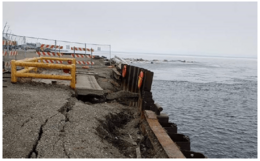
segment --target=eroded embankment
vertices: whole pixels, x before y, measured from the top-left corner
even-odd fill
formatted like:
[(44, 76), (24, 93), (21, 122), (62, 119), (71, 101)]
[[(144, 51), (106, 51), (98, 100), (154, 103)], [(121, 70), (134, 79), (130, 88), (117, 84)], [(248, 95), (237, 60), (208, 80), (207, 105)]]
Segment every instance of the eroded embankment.
[[(153, 79), (146, 79), (147, 75), (143, 80), (147, 80), (144, 84), (145, 88), (135, 91), (133, 87), (126, 90), (126, 81), (123, 81), (123, 86), (111, 77), (111, 73), (100, 69), (100, 74), (95, 76), (99, 84), (103, 88), (104, 94), (101, 95), (90, 94), (85, 96), (76, 96), (77, 94), (68, 87), (57, 85), (49, 85), (38, 83), (24, 83), (10, 84), (3, 90), (3, 110), (4, 114), (3, 119), (3, 158), (107, 158), (166, 158), (170, 157), (175, 158), (185, 158), (178, 147), (190, 150), (189, 141), (173, 143), (173, 141), (180, 141), (179, 137), (184, 137), (177, 134), (177, 129), (170, 134), (175, 128), (168, 128), (168, 116), (166, 117), (159, 112), (163, 109), (155, 106), (152, 98), (152, 94), (146, 88), (151, 85)], [(136, 88), (135, 81), (131, 82), (129, 77), (129, 85)], [(146, 112), (154, 114), (143, 116)], [(161, 125), (166, 120), (167, 124)], [(130, 89), (136, 92), (129, 92)]]
[[(75, 97), (74, 92), (68, 88), (55, 85), (48, 85), (36, 83), (21, 83), (13, 84), (9, 83), (8, 88), (3, 88), (3, 157), (6, 158), (114, 158), (135, 157), (135, 149), (142, 137), (138, 128), (136, 128), (138, 123), (136, 109), (120, 104), (115, 101), (93, 104), (90, 102), (82, 102)], [(113, 136), (117, 137), (121, 140), (124, 140), (122, 145), (115, 142), (115, 144), (111, 144), (107, 137), (101, 139), (102, 130), (97, 130), (103, 122), (103, 128), (106, 129), (106, 123), (112, 121), (115, 126), (109, 126), (114, 128)], [(118, 120), (119, 124), (115, 123), (118, 118), (122, 118), (122, 116), (128, 116), (126, 120)], [(123, 149), (124, 145), (128, 145), (127, 149)]]

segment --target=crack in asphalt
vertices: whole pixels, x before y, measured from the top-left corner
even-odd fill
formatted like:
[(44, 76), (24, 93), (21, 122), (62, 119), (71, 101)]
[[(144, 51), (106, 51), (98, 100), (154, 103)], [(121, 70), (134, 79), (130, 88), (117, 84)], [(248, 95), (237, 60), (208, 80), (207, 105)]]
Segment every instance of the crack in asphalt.
[(43, 124), (42, 124), (38, 133), (38, 135), (39, 133), (38, 138), (33, 146), (33, 148), (28, 155), (27, 158), (31, 158), (34, 152), (36, 156), (36, 159), (38, 155), (38, 151), (36, 149), (39, 142), (42, 136), (43, 132), (43, 128), (46, 124), (47, 123), (49, 118), (48, 119), (47, 118)]
[[(38, 155), (38, 151), (36, 150), (39, 142), (40, 142), (43, 132), (43, 127), (47, 124), (48, 120), (57, 115), (59, 113), (57, 113), (53, 115), (45, 120), (45, 121), (41, 126), (38, 133), (38, 138), (35, 142), (32, 149), (29, 153), (26, 158), (32, 158), (33, 154), (35, 154), (37, 159)], [(24, 124), (28, 122), (32, 119), (34, 118), (32, 116), (31, 119), (27, 120), (29, 121), (26, 120)]]
[[(65, 123), (62, 128), (62, 130), (60, 130), (60, 134), (58, 136), (59, 138), (53, 146), (53, 151), (54, 149), (54, 147), (57, 142), (62, 139), (62, 144), (64, 153), (69, 159), (70, 157), (66, 150), (65, 145), (65, 139), (64, 141), (65, 135), (65, 128), (66, 122), (69, 122), (68, 112), (72, 110), (73, 106), (75, 105), (75, 101), (72, 100), (72, 98), (69, 98), (65, 104), (57, 111), (65, 116)], [(29, 153), (26, 158), (37, 158), (38, 156), (38, 154), (37, 147), (41, 139), (44, 132), (43, 129), (46, 124), (47, 124), (48, 120), (52, 118), (58, 114), (58, 113), (55, 114), (45, 120), (45, 122), (41, 125), (39, 130), (38, 133), (38, 137), (34, 144), (32, 149)], [(32, 119), (34, 118), (32, 116), (31, 119), (27, 119), (22, 125), (22, 127)], [(35, 153), (35, 157), (34, 155)]]
[(59, 136), (62, 137), (62, 140), (64, 153), (69, 159), (70, 157), (67, 151), (66, 150), (65, 145), (65, 141), (64, 139), (66, 134), (65, 131), (66, 122), (69, 122), (68, 112), (72, 110), (72, 109), (75, 104), (75, 102), (71, 99), (73, 98), (69, 98), (67, 102), (66, 102), (64, 106), (61, 107), (58, 111), (65, 116), (65, 124), (64, 124)]

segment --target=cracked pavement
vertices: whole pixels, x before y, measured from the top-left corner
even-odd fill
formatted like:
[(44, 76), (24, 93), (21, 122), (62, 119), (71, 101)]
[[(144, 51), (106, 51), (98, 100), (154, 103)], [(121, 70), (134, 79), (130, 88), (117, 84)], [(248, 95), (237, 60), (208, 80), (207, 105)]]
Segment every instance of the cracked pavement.
[(124, 158), (125, 156), (120, 153), (118, 149), (107, 142), (102, 140), (96, 133), (96, 128), (99, 124), (96, 118), (102, 118), (110, 112), (118, 112), (125, 108), (124, 106), (115, 102), (112, 103), (88, 104), (78, 100), (74, 97), (71, 97), (73, 93), (69, 87), (54, 85), (22, 83), (13, 84), (9, 83), (8, 88), (3, 88), (3, 158)]

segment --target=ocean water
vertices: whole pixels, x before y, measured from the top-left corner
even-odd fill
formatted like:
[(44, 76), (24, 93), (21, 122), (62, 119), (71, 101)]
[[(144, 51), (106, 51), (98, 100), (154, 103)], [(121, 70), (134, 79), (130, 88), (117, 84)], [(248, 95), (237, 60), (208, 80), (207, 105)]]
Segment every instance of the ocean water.
[[(163, 112), (168, 114), (171, 122), (177, 123), (178, 128), (178, 132), (189, 136), (191, 140), (191, 151), (200, 152), (209, 158), (257, 158), (257, 59), (227, 58), (183, 57), (169, 57), (154, 56), (144, 57), (148, 55), (143, 55), (138, 57), (157, 59), (165, 59), (169, 62), (155, 61), (151, 65), (151, 61), (139, 63), (140, 62), (133, 62), (132, 65), (142, 67), (150, 70), (154, 72), (154, 80), (152, 86), (153, 95), (155, 102), (160, 104), (163, 108)], [(130, 56), (121, 56), (125, 58)], [(187, 62), (182, 62), (184, 60)]]

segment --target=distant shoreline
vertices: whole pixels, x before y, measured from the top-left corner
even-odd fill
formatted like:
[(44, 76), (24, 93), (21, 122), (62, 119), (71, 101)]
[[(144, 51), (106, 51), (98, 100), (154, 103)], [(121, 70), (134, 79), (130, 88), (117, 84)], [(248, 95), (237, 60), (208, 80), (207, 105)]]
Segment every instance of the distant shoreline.
[(247, 56), (228, 56), (218, 55), (220, 56), (216, 55), (190, 55), (186, 54), (188, 55), (175, 54), (159, 53), (152, 53), (142, 52), (144, 53), (140, 52), (125, 52), (115, 51), (111, 51), (111, 54), (114, 55), (119, 55), (120, 53), (120, 56), (131, 54), (138, 55), (156, 55), (167, 56), (186, 57), (199, 57), (204, 58), (202, 57), (209, 58), (234, 58), (251, 59), (257, 59), (257, 57)]

